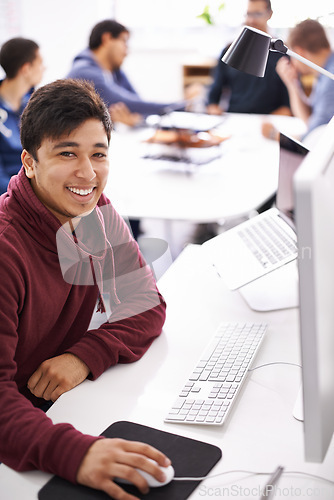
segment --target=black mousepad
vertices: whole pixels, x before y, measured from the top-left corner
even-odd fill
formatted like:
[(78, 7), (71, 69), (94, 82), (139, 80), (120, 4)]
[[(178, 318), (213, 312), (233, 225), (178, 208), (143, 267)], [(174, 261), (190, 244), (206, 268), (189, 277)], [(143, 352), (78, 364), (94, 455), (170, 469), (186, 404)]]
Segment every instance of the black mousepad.
[[(121, 438), (134, 441), (140, 441), (150, 444), (163, 452), (171, 459), (175, 472), (175, 477), (199, 477), (206, 476), (213, 467), (220, 459), (222, 455), (220, 448), (210, 444), (152, 428), (142, 425), (125, 421), (118, 421), (107, 428), (101, 435), (110, 438)], [(55, 475), (38, 493), (39, 500), (111, 500), (106, 493), (80, 485), (75, 485)], [(136, 487), (129, 485), (121, 485), (126, 491), (140, 498), (151, 500), (186, 500), (202, 481), (193, 481), (173, 481), (164, 486), (150, 489), (148, 494), (142, 495)]]

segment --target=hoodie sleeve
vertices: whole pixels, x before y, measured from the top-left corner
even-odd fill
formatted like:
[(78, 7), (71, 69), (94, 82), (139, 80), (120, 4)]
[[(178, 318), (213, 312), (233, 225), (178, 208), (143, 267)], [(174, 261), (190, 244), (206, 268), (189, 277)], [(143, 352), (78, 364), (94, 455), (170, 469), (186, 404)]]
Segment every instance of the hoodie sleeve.
[[(86, 363), (90, 369), (92, 378), (95, 379), (103, 373), (109, 367), (118, 363), (128, 363), (138, 360), (146, 351), (156, 337), (160, 335), (165, 319), (166, 305), (157, 288), (151, 269), (144, 261), (136, 242), (131, 236), (125, 223), (112, 207), (107, 205), (111, 218), (109, 223), (113, 229), (113, 243), (114, 276), (110, 279), (104, 279), (103, 288), (103, 296), (107, 304), (106, 310), (110, 309), (107, 321), (97, 329), (87, 331), (79, 341), (67, 351), (76, 355)], [(119, 244), (115, 245), (116, 240)]]
[[(0, 265), (0, 406), (0, 461), (18, 471), (32, 470), (36, 469), (57, 475), (75, 483), (77, 471), (88, 448), (100, 437), (83, 434), (67, 423), (54, 424), (43, 411), (35, 407), (18, 389), (18, 376), (26, 380), (34, 369), (26, 369), (22, 362), (18, 371), (17, 360), (20, 356), (20, 351), (29, 349), (25, 342), (29, 342), (29, 348), (33, 352), (28, 361), (34, 356), (36, 368), (40, 363), (40, 352), (44, 349), (37, 329), (34, 336), (25, 336), (19, 321), (20, 316), (25, 315), (24, 306), (27, 302), (26, 291), (25, 274), (20, 266), (24, 266), (16, 240), (9, 246), (9, 238), (5, 246), (2, 242), (0, 233), (0, 251), (2, 258)], [(110, 206), (109, 226), (113, 228), (113, 233), (119, 245), (114, 245), (114, 253), (115, 279), (110, 281), (110, 290), (117, 292), (110, 293), (112, 308), (112, 319), (98, 329), (86, 332), (81, 340), (68, 351), (75, 353), (85, 361), (91, 370), (93, 379), (97, 377), (108, 367), (118, 362), (131, 362), (142, 356), (154, 339), (160, 334), (165, 317), (165, 305), (162, 298), (158, 292), (152, 274), (142, 260), (136, 243), (132, 238), (123, 220)], [(31, 322), (27, 316), (23, 328), (28, 329)], [(48, 337), (48, 344), (53, 341)]]
[[(37, 408), (19, 391), (17, 382), (18, 370), (17, 359), (19, 350), (28, 348), (19, 344), (19, 318), (25, 298), (25, 288), (22, 275), (19, 271), (19, 267), (14, 259), (16, 251), (14, 247), (4, 247), (0, 245), (1, 260), (0, 271), (0, 418), (0, 461), (18, 471), (24, 471), (36, 469), (55, 474), (75, 483), (78, 468), (84, 456), (91, 444), (100, 438), (82, 434), (69, 424), (54, 424), (43, 411)], [(27, 366), (20, 366), (24, 377)], [(38, 349), (34, 349), (35, 357)]]

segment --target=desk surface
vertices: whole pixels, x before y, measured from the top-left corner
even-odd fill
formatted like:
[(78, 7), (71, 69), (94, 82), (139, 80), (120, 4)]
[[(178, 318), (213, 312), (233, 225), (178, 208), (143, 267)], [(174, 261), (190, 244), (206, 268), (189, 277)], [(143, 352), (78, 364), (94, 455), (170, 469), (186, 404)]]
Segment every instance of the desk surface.
[[(293, 309), (264, 313), (254, 312), (247, 306), (238, 292), (229, 291), (203, 256), (201, 246), (188, 246), (158, 282), (167, 303), (167, 317), (163, 332), (140, 361), (129, 365), (119, 365), (110, 369), (94, 382), (87, 381), (61, 397), (48, 412), (54, 423), (69, 422), (82, 432), (98, 434), (115, 421), (128, 420), (214, 444), (222, 449), (223, 457), (211, 473), (246, 470), (271, 472), (280, 464), (290, 471), (304, 471), (334, 480), (334, 442), (322, 464), (305, 463), (303, 456), (303, 424), (293, 418), (292, 413), (300, 384), (300, 367), (285, 365), (273, 365), (256, 370), (250, 374), (227, 422), (221, 428), (164, 423), (163, 420), (178, 391), (193, 367), (218, 324), (223, 321), (264, 321), (268, 323), (268, 332), (254, 365), (277, 361), (296, 363), (300, 362), (298, 336), (298, 310)], [(205, 497), (258, 499), (268, 476), (251, 476), (237, 472), (205, 480), (191, 496), (190, 500)], [(51, 476), (38, 471), (18, 473), (0, 465), (1, 500), (36, 500), (38, 491)], [(334, 498), (334, 487), (317, 480), (295, 474), (287, 474), (281, 478), (275, 498), (307, 498), (329, 500)]]
[(298, 119), (290, 117), (236, 114), (226, 114), (220, 129), (222, 134), (231, 138), (221, 144), (221, 156), (208, 164), (185, 170), (180, 164), (168, 161), (142, 159), (141, 155), (154, 145), (143, 144), (143, 140), (153, 135), (153, 129), (130, 130), (117, 132), (112, 136), (110, 152), (110, 173), (105, 192), (122, 215), (134, 218), (152, 218), (198, 222), (214, 222), (247, 215), (273, 196), (277, 188), (279, 151), (277, 142), (266, 139), (261, 135), (261, 124), (264, 119), (273, 121), (279, 129), (291, 135), (303, 132), (304, 124)]

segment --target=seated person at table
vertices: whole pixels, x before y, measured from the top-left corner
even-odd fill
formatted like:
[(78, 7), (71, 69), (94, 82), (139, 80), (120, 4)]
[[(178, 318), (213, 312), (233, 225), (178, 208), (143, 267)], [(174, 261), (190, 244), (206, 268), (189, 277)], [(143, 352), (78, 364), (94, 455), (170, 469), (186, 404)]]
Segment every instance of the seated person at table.
[[(157, 289), (150, 268), (146, 266), (126, 225), (103, 194), (108, 174), (108, 150), (112, 125), (107, 108), (90, 84), (70, 79), (56, 81), (40, 88), (33, 93), (21, 117), (22, 169), (10, 181), (7, 192), (0, 197), (0, 246), (1, 256), (0, 277), (0, 461), (18, 471), (37, 469), (104, 491), (114, 498), (134, 499), (113, 482), (115, 476), (130, 479), (143, 493), (148, 490), (147, 484), (136, 471), (136, 466), (161, 479), (159, 468), (146, 459), (151, 458), (161, 465), (168, 465), (169, 461), (162, 453), (144, 443), (101, 438), (81, 433), (67, 423), (54, 425), (42, 409), (88, 378), (94, 380), (116, 363), (129, 363), (138, 360), (161, 332), (165, 317), (165, 304)], [(88, 329), (96, 303), (101, 311), (111, 309), (107, 320), (96, 329)]]
[[(320, 73), (315, 69), (311, 68), (294, 58), (283, 57), (278, 62), (277, 67), (277, 71), (284, 82), (288, 90), (293, 114), (303, 120), (307, 126), (307, 130), (303, 138), (318, 127), (327, 124), (334, 114), (334, 82), (328, 77)], [(330, 46), (324, 27), (316, 20), (308, 19), (299, 23), (291, 30), (287, 40), (287, 46), (294, 52), (332, 73), (334, 73), (334, 53)], [(305, 75), (313, 75), (314, 81), (311, 94), (307, 97), (300, 82), (300, 78)], [(271, 130), (268, 125), (266, 129), (267, 134), (275, 138), (274, 128), (271, 124)]]
[[(221, 59), (230, 45), (223, 49), (213, 75), (214, 80), (209, 90), (207, 100), (207, 105), (206, 109), (209, 114), (215, 114), (219, 115), (226, 111), (240, 113), (273, 114), (278, 114), (291, 115), (289, 104), (289, 99), (287, 89), (275, 70), (276, 64), (278, 60), (282, 55), (274, 52), (269, 52), (267, 67), (264, 77), (260, 78), (237, 70), (222, 62)], [(247, 10), (245, 24), (268, 33), (268, 27), (267, 23), (272, 15), (271, 0), (249, 0)], [(227, 92), (228, 96), (228, 104), (226, 108), (222, 108), (222, 96)]]
[[(244, 73), (229, 66), (221, 60), (230, 46), (230, 44), (223, 49), (213, 73), (213, 82), (208, 92), (206, 108), (207, 114), (220, 115), (225, 112), (267, 114), (291, 115), (287, 89), (275, 70), (276, 64), (282, 53), (269, 52), (267, 67), (263, 78)], [(273, 14), (270, 0), (249, 0), (244, 24), (268, 33), (268, 22)], [(217, 235), (217, 226), (213, 224), (197, 225), (192, 241), (199, 244)], [(261, 212), (271, 206), (273, 198), (257, 210)]]
[(6, 191), (10, 177), (18, 172), (21, 166), (21, 155), (22, 149), (20, 141), (19, 121), (22, 112), (30, 96), (32, 90), (41, 80), (44, 70), (42, 58), (38, 46), (34, 41), (18, 37), (9, 40), (2, 45), (0, 52), (0, 63), (5, 73), (5, 77), (0, 83), (0, 195)]
[[(162, 114), (168, 110), (169, 104), (146, 101), (139, 96), (121, 67), (128, 52), (128, 42), (130, 34), (127, 28), (114, 20), (104, 20), (95, 25), (92, 29), (89, 40), (89, 48), (85, 49), (75, 57), (70, 72), (66, 77), (90, 81), (108, 106), (112, 121), (123, 123), (131, 127), (141, 124), (146, 116), (152, 114)], [(135, 240), (141, 233), (141, 225), (139, 219), (130, 219), (130, 224)]]
[(152, 114), (161, 114), (166, 112), (170, 106), (182, 108), (183, 104), (158, 103), (144, 100), (139, 96), (121, 67), (128, 52), (127, 46), (130, 34), (127, 28), (114, 20), (105, 20), (97, 24), (92, 30), (89, 41), (89, 48), (85, 49), (75, 57), (68, 77), (91, 81), (109, 108), (113, 122), (118, 121), (133, 126), (141, 122), (144, 116)]

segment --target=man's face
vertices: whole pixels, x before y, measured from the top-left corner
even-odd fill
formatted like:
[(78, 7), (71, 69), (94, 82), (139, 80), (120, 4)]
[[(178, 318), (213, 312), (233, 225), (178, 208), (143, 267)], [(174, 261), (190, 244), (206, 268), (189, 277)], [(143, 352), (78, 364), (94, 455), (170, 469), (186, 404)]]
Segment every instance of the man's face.
[(34, 87), (38, 84), (39, 84), (42, 78), (45, 68), (41, 54), (39, 50), (37, 50), (35, 59), (30, 63), (26, 63), (25, 68), (25, 74), (29, 81), (29, 84), (33, 87)]
[(248, 3), (247, 12), (245, 18), (245, 24), (249, 26), (267, 32), (267, 23), (271, 17), (272, 13), (267, 7), (266, 3), (262, 0), (257, 0), (255, 1), (249, 1)]
[[(312, 69), (308, 66), (302, 62), (297, 59), (293, 58), (290, 59), (290, 64), (294, 67), (298, 74), (303, 76), (312, 74), (317, 75), (317, 71)], [(298, 54), (312, 62), (317, 63), (314, 59), (314, 54), (301, 47), (297, 46), (290, 46), (290, 49), (294, 52)]]
[(89, 119), (69, 134), (56, 139), (45, 139), (37, 152), (37, 163), (25, 149), (22, 154), (22, 161), (28, 178), (37, 197), (59, 220), (63, 224), (71, 219), (92, 211), (96, 205), (106, 184), (109, 170), (108, 151), (108, 143), (107, 136), (102, 123), (96, 119)]
[(122, 32), (117, 38), (113, 38), (111, 34), (108, 34), (109, 36), (107, 40), (108, 57), (110, 65), (111, 70), (114, 70), (120, 68), (128, 52), (128, 46), (129, 34), (126, 32)]

